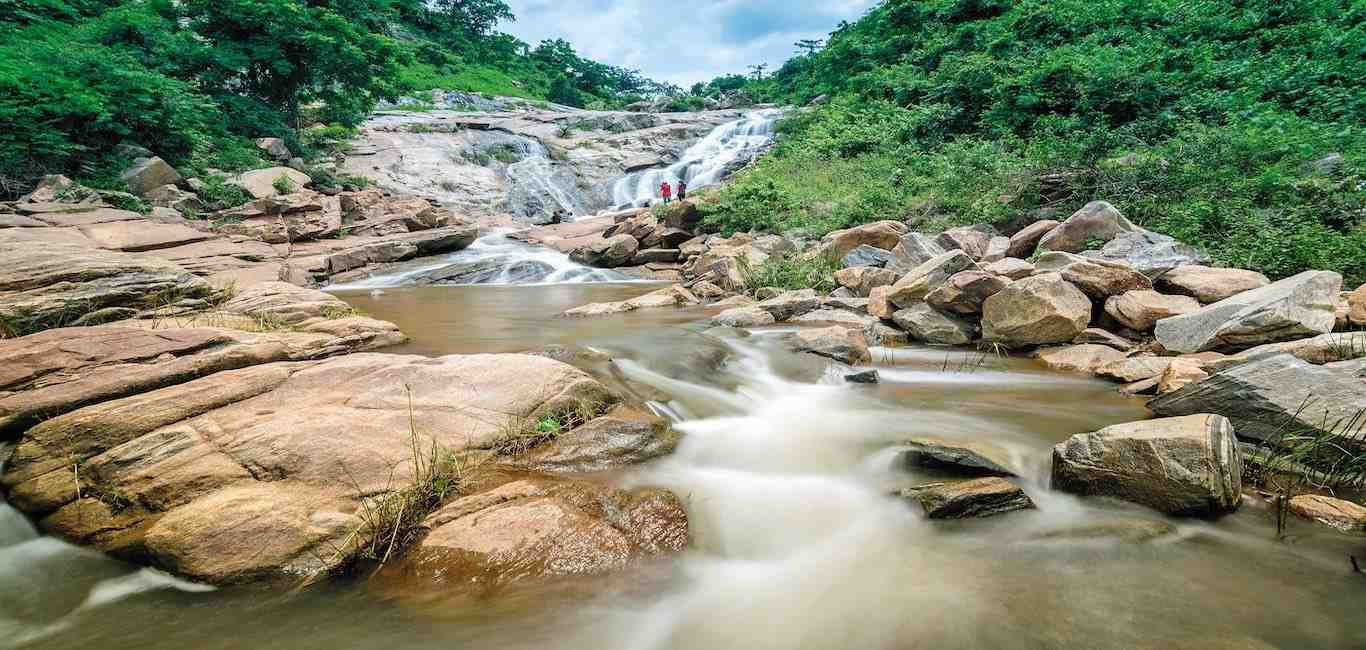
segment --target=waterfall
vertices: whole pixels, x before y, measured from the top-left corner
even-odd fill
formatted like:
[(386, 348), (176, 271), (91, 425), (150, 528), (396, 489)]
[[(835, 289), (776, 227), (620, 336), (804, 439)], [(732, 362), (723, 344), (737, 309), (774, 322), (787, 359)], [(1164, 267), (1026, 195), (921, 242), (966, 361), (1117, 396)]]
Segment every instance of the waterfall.
[(649, 205), (659, 197), (659, 186), (666, 181), (675, 186), (681, 180), (685, 180), (691, 190), (716, 184), (736, 168), (750, 159), (773, 139), (775, 125), (782, 112), (774, 109), (749, 112), (743, 118), (718, 126), (703, 139), (687, 149), (679, 161), (665, 168), (656, 168), (630, 174), (617, 180), (613, 187), (613, 201), (618, 208)]
[(577, 191), (571, 182), (567, 184), (557, 177), (557, 170), (550, 159), (548, 150), (540, 143), (528, 138), (512, 136), (522, 159), (508, 166), (506, 172), (509, 188), (508, 202), (512, 212), (525, 217), (548, 216), (558, 208), (571, 215), (581, 214), (586, 211)]

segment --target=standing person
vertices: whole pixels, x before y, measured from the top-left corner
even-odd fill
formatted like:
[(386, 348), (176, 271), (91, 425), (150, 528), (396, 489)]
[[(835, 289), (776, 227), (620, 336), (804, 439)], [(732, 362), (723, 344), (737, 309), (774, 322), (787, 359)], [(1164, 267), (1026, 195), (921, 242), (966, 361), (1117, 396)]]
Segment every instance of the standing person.
[(661, 185), (661, 192), (663, 199), (663, 203), (667, 205), (670, 203), (672, 196), (672, 188), (669, 182), (666, 180)]
[(677, 193), (677, 197), (680, 202), (686, 200), (687, 196), (687, 184), (685, 180), (680, 180), (678, 184)]

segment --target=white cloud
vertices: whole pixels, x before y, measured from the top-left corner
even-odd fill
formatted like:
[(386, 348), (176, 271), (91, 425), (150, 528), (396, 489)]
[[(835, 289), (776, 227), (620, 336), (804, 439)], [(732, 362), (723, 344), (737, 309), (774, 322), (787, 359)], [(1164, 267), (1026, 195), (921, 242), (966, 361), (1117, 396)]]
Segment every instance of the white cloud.
[(724, 74), (745, 72), (749, 65), (766, 63), (774, 70), (790, 57), (798, 39), (823, 38), (843, 20), (855, 20), (874, 4), (875, 0), (691, 0), (687, 2), (668, 2), (664, 0), (508, 0), (518, 20), (500, 28), (534, 45), (544, 39), (562, 38), (570, 42), (581, 55), (604, 63), (641, 70), (645, 76), (686, 86)]

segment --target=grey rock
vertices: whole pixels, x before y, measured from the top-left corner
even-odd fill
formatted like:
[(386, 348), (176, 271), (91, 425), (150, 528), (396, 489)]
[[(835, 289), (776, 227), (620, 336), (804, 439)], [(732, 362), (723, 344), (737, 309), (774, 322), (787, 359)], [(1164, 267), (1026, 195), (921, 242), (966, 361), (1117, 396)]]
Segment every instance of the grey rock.
[(1112, 205), (1101, 200), (1089, 203), (1040, 239), (1038, 249), (1045, 251), (1058, 251), (1079, 253), (1098, 243), (1103, 246), (1122, 233), (1135, 231), (1139, 229), (1128, 220)]
[(771, 314), (777, 322), (784, 322), (820, 308), (822, 302), (813, 289), (803, 289), (801, 290), (787, 291), (758, 303), (754, 306)]
[(122, 172), (120, 179), (128, 186), (130, 191), (138, 195), (143, 195), (155, 188), (170, 184), (171, 185), (179, 184), (183, 179), (177, 171), (158, 156), (140, 160)]
[(856, 372), (844, 375), (845, 381), (849, 383), (862, 384), (875, 384), (879, 383), (879, 377), (877, 369), (870, 369), (859, 372)]
[(909, 440), (901, 445), (906, 449), (900, 458), (909, 466), (951, 470), (972, 475), (1016, 476), (1009, 468), (1010, 462), (1007, 453), (1002, 449), (988, 443), (951, 441), (933, 437), (922, 437)]
[(1211, 261), (1209, 255), (1196, 247), (1185, 244), (1171, 237), (1146, 230), (1140, 230), (1119, 234), (1098, 251), (1085, 251), (1083, 255), (1100, 259), (1122, 262), (1151, 278), (1156, 278), (1176, 267), (1207, 264)]
[(843, 267), (874, 267), (881, 268), (886, 266), (894, 257), (891, 252), (865, 244), (859, 246), (848, 253), (843, 259), (841, 263)]
[(1264, 287), (1241, 293), (1188, 314), (1164, 319), (1157, 322), (1156, 335), (1158, 342), (1167, 350), (1183, 353), (1208, 351), (1234, 351), (1259, 345), (1302, 338), (1331, 332), (1336, 324), (1336, 306), (1343, 278), (1336, 273), (1321, 271), (1308, 271)]
[(617, 235), (610, 238), (593, 241), (571, 252), (570, 257), (573, 261), (590, 266), (605, 268), (613, 268), (625, 265), (631, 261), (639, 249), (639, 243), (635, 238), (628, 235)]
[(1011, 347), (1023, 347), (1070, 342), (1088, 327), (1092, 313), (1092, 304), (1084, 293), (1055, 273), (1046, 273), (1012, 283), (985, 301), (982, 321), (983, 339)]
[(1207, 516), (1224, 514), (1237, 509), (1241, 499), (1242, 458), (1230, 420), (1218, 415), (1201, 414), (1115, 425), (1093, 433), (1076, 435), (1053, 448), (1052, 488), (1084, 496), (1107, 496), (1137, 503), (1170, 515), (1189, 516)]
[(966, 345), (975, 340), (977, 332), (976, 325), (960, 317), (939, 312), (928, 305), (921, 303), (895, 312), (892, 319), (900, 327), (906, 330), (914, 340), (932, 344), (947, 345)]
[(893, 250), (893, 260), (886, 267), (903, 275), (920, 265), (946, 252), (944, 248), (936, 243), (934, 239), (922, 233), (912, 232), (903, 236)]
[(929, 519), (961, 519), (993, 516), (1036, 507), (1023, 490), (1006, 479), (998, 477), (989, 477), (968, 481), (932, 484), (904, 490), (902, 496), (919, 504)]

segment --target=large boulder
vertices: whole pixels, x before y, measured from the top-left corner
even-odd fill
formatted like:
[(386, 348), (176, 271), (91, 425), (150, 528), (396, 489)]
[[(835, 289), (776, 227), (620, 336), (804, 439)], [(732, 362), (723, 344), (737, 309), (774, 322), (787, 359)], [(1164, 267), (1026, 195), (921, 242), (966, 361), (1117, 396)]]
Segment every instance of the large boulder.
[(608, 238), (593, 241), (571, 252), (569, 256), (572, 260), (581, 264), (603, 268), (614, 268), (628, 264), (634, 257), (639, 249), (639, 242), (633, 237), (623, 234)]
[(961, 317), (940, 312), (926, 304), (920, 303), (893, 313), (892, 319), (898, 326), (907, 331), (913, 340), (931, 344), (944, 345), (967, 345), (976, 339), (977, 326)]
[(1033, 255), (1038, 246), (1039, 241), (1046, 235), (1060, 225), (1061, 222), (1054, 220), (1041, 220), (1026, 226), (1010, 238), (1007, 250), (1007, 257), (1027, 259)]
[(910, 232), (903, 236), (892, 250), (893, 258), (885, 267), (903, 274), (932, 259), (945, 253), (945, 249), (935, 242), (934, 238), (919, 232)]
[(1286, 432), (1345, 435), (1352, 432), (1342, 430), (1366, 408), (1366, 384), (1360, 376), (1347, 369), (1313, 365), (1288, 354), (1276, 354), (1230, 367), (1199, 381), (1150, 401), (1147, 408), (1160, 415), (1186, 415), (1194, 413), (1217, 413), (1232, 420), (1240, 437), (1256, 440), (1274, 440)]
[(1111, 204), (1100, 200), (1086, 205), (1041, 238), (1038, 245), (1039, 250), (1079, 253), (1090, 248), (1100, 248), (1124, 232), (1132, 232), (1140, 230), (1127, 219)]
[(206, 281), (191, 274), (178, 265), (151, 257), (114, 252), (67, 244), (45, 244), (41, 246), (0, 241), (0, 288), (0, 318), (13, 335), (72, 324), (86, 313), (109, 307), (152, 308), (154, 302), (169, 298), (204, 298), (213, 290)]
[(1014, 348), (1070, 342), (1087, 327), (1091, 319), (1092, 305), (1087, 295), (1055, 273), (1046, 273), (1012, 283), (985, 301), (982, 321), (983, 339)]
[(457, 498), (422, 520), (419, 529), (421, 537), (396, 566), (384, 569), (380, 581), (399, 581), (406, 592), (415, 586), (487, 588), (525, 580), (603, 574), (651, 557), (685, 549), (689, 539), (687, 515), (681, 499), (661, 489), (620, 490), (592, 482), (538, 474), (515, 476), (510, 473), (480, 485), (473, 493)]
[(820, 245), (822, 251), (832, 259), (838, 260), (843, 258), (858, 247), (865, 245), (884, 250), (892, 250), (907, 231), (905, 224), (890, 220), (867, 224), (848, 229), (831, 232), (824, 237)]
[[(44, 527), (56, 536), (213, 585), (324, 574), (347, 563), (367, 544), (383, 533), (369, 517), (387, 500), (403, 498), (400, 491), (425, 481), (458, 479), (430, 473), (453, 471), (447, 459), (466, 452), (499, 454), (519, 432), (512, 424), (580, 412), (611, 400), (606, 388), (578, 370), (552, 359), (523, 355), (478, 355), (431, 358), (398, 355), (354, 354), (319, 362), (269, 363), (219, 372), (180, 384), (91, 405), (42, 422), (25, 433), (1, 479), (15, 506), (43, 519)], [(72, 467), (80, 468), (78, 489)]]
[(1186, 296), (1174, 296), (1166, 295), (1150, 290), (1136, 290), (1110, 297), (1105, 303), (1105, 312), (1125, 327), (1137, 332), (1151, 332), (1158, 321), (1167, 318), (1191, 313), (1200, 309), (1200, 304), (1193, 298)]
[(941, 311), (966, 315), (980, 314), (985, 301), (1006, 287), (1010, 282), (999, 276), (983, 271), (970, 270), (957, 273), (950, 277), (941, 285), (929, 293), (925, 298), (926, 303)]
[(1156, 326), (1156, 339), (1166, 350), (1183, 353), (1237, 350), (1264, 344), (1301, 338), (1331, 332), (1336, 322), (1335, 308), (1342, 281), (1341, 276), (1333, 272), (1308, 271), (1258, 289), (1243, 292), (1188, 314), (1160, 320)]
[(980, 269), (969, 255), (959, 250), (952, 250), (931, 259), (913, 269), (894, 284), (888, 294), (887, 299), (898, 308), (905, 308), (924, 300), (927, 295), (943, 284), (952, 276), (963, 271)]
[(1167, 293), (1190, 296), (1205, 304), (1215, 303), (1245, 292), (1261, 288), (1270, 284), (1270, 280), (1262, 274), (1252, 271), (1228, 268), (1215, 268), (1198, 265), (1185, 265), (1174, 268), (1155, 279), (1154, 284), (1160, 290)]
[(980, 261), (986, 256), (991, 240), (996, 234), (995, 230), (989, 226), (979, 225), (952, 228), (942, 233), (936, 238), (935, 243), (945, 250), (960, 250), (967, 254), (975, 261)]
[(847, 288), (857, 296), (868, 297), (874, 288), (893, 285), (900, 277), (894, 272), (887, 269), (863, 266), (841, 269), (835, 273), (835, 280), (843, 287)]
[(172, 167), (158, 156), (139, 160), (121, 173), (120, 180), (128, 186), (129, 191), (140, 196), (146, 194), (154, 189), (167, 185), (177, 185), (183, 181), (181, 175)]
[(988, 272), (1012, 280), (1019, 280), (1035, 274), (1036, 268), (1034, 264), (1024, 260), (1010, 257), (987, 264), (983, 269)]
[(1146, 230), (1121, 233), (1099, 250), (1085, 251), (1082, 255), (1124, 263), (1151, 278), (1156, 278), (1178, 267), (1207, 264), (1211, 261), (1209, 255), (1203, 251), (1165, 235)]
[(1093, 433), (1076, 435), (1053, 448), (1052, 488), (1084, 496), (1107, 496), (1137, 503), (1170, 515), (1187, 516), (1211, 516), (1231, 512), (1239, 506), (1241, 498), (1242, 460), (1233, 427), (1227, 419), (1218, 415), (1201, 414), (1115, 425)]
[[(308, 175), (288, 167), (272, 167), (242, 173), (232, 179), (231, 183), (241, 188), (253, 197), (258, 199), (276, 196), (280, 194), (290, 194), (311, 184), (312, 180)], [(283, 192), (277, 185), (288, 185)]]
[(833, 326), (828, 328), (818, 329), (801, 329), (790, 337), (791, 345), (796, 351), (810, 353), (852, 365), (871, 363), (871, 357), (865, 335), (861, 331), (840, 326)]
[(1060, 273), (1064, 279), (1076, 286), (1093, 299), (1102, 302), (1109, 297), (1130, 291), (1152, 289), (1152, 283), (1147, 277), (1123, 263), (1089, 258), (1062, 252), (1049, 252), (1040, 256), (1035, 263), (1038, 272), (1053, 272)]

